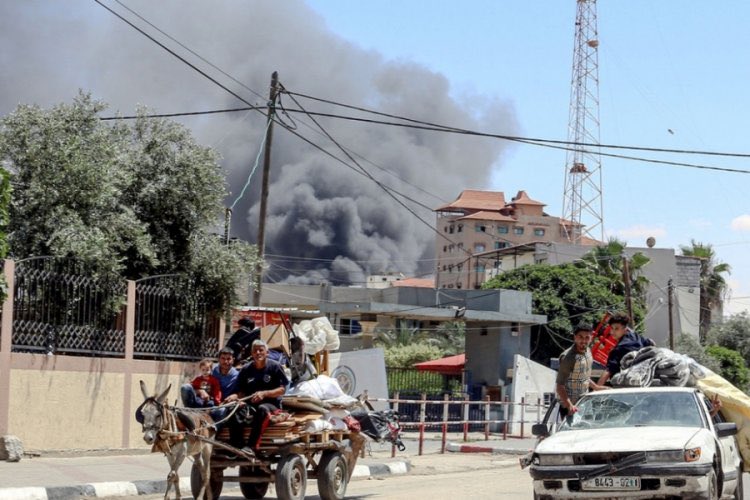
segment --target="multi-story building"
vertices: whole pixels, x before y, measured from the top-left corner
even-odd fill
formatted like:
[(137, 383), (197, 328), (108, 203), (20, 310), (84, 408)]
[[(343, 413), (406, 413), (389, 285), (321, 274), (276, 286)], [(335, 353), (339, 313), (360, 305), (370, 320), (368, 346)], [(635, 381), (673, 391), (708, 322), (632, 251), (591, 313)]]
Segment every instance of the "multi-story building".
[(464, 190), (455, 201), (437, 208), (437, 228), (444, 237), (436, 237), (436, 288), (477, 289), (486, 278), (485, 261), (474, 256), (485, 252), (533, 242), (567, 242), (567, 232), (563, 230), (563, 224), (570, 223), (563, 219), (546, 214), (543, 209), (545, 204), (530, 198), (525, 191), (521, 191), (507, 203), (503, 192)]

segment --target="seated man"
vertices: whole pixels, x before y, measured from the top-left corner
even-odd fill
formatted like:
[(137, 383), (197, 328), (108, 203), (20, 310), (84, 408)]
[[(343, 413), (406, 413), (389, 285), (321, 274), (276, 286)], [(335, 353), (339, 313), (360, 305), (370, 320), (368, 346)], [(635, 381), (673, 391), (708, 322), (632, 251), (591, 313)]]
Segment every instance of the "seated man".
[(253, 342), (251, 348), (251, 361), (240, 371), (237, 381), (236, 392), (226, 398), (225, 403), (249, 397), (248, 402), (253, 416), (250, 435), (245, 446), (243, 448), (243, 425), (233, 419), (230, 428), (230, 439), (233, 446), (240, 448), (247, 453), (253, 453), (258, 447), (263, 430), (267, 427), (271, 414), (280, 408), (280, 398), (286, 391), (289, 381), (280, 364), (268, 358), (268, 345), (262, 340), (258, 339)]
[[(225, 347), (219, 351), (218, 363), (214, 365), (211, 371), (212, 376), (218, 379), (221, 391), (222, 399), (221, 403), (228, 402), (226, 396), (236, 392), (236, 383), (239, 372), (234, 366), (234, 352), (231, 348)], [(181, 386), (181, 398), (185, 407), (198, 407), (195, 403), (197, 399), (196, 396), (204, 397), (197, 394), (192, 384), (188, 383)], [(218, 408), (211, 410), (211, 415), (215, 422), (221, 421), (227, 413), (227, 408)]]

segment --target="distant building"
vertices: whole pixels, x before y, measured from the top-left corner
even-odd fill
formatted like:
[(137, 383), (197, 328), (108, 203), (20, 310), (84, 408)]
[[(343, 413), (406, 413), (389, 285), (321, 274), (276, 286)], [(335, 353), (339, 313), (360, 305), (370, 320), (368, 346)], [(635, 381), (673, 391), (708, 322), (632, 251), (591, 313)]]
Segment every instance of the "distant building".
[[(546, 214), (543, 209), (545, 204), (530, 198), (525, 191), (520, 191), (507, 203), (503, 192), (472, 190), (463, 190), (456, 200), (436, 209), (438, 231), (446, 237), (436, 237), (436, 288), (476, 289), (487, 279), (485, 262), (477, 259), (475, 255), (508, 247), (537, 242), (568, 242), (563, 225), (571, 223), (563, 219)], [(593, 240), (586, 240), (591, 244), (599, 243)]]

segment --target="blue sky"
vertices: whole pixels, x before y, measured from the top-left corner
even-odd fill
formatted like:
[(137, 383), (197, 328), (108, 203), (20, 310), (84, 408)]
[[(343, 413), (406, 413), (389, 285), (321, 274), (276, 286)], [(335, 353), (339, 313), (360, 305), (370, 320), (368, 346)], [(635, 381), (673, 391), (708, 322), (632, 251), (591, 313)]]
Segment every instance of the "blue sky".
[[(750, 114), (748, 48), (750, 44), (750, 4), (743, 1), (599, 1), (598, 6), (601, 143), (680, 149), (748, 153), (747, 127)], [(323, 17), (330, 30), (362, 48), (382, 54), (386, 59), (407, 60), (420, 64), (450, 80), (451, 94), (468, 103), (496, 99), (508, 102), (515, 111), (522, 136), (566, 140), (573, 47), (574, 1), (530, 2), (488, 1), (456, 2), (446, 0), (354, 2), (342, 0), (308, 0), (308, 4)], [(647, 236), (654, 236), (659, 247), (680, 247), (692, 239), (713, 244), (720, 260), (732, 265), (730, 313), (750, 308), (750, 271), (745, 261), (750, 242), (750, 210), (747, 199), (750, 175), (665, 166), (651, 163), (604, 158), (603, 177), (605, 234), (626, 240), (630, 246), (643, 246)], [(548, 213), (561, 213), (565, 152), (516, 144), (495, 163), (491, 177), (463, 187), (498, 190), (513, 194), (521, 188), (547, 205)], [(632, 152), (632, 156), (750, 170), (748, 159)]]

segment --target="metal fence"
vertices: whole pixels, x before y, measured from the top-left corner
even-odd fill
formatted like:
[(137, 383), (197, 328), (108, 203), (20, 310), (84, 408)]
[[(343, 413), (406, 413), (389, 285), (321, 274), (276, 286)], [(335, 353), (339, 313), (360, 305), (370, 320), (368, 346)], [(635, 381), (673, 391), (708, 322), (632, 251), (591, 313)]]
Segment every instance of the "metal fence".
[(196, 290), (193, 282), (180, 275), (164, 275), (141, 279), (136, 282), (136, 301), (134, 358), (174, 359), (198, 359), (208, 356), (215, 356), (218, 349), (218, 321), (210, 313), (206, 298)]
[(14, 313), (12, 347), (16, 352), (39, 352), (73, 354), (90, 354), (100, 356), (124, 356), (125, 346), (124, 320), (118, 312), (125, 299), (126, 285), (123, 281), (114, 282), (95, 278), (86, 274), (79, 263), (73, 260), (48, 257), (34, 257), (16, 262), (13, 296)]
[(386, 367), (386, 372), (389, 390), (391, 396), (396, 392), (407, 393), (417, 395), (424, 393), (441, 395), (445, 393), (461, 393), (461, 376), (448, 376), (433, 372), (423, 371), (411, 368)]
[(77, 260), (48, 257), (35, 257), (16, 261), (12, 295), (14, 316), (13, 321), (12, 348), (13, 352), (45, 352), (51, 354), (118, 357), (125, 357), (125, 320), (127, 307), (133, 307), (135, 319), (134, 358), (146, 359), (193, 360), (217, 355), (219, 334), (219, 317), (211, 312), (206, 299), (185, 276), (169, 275), (145, 278), (135, 283), (136, 298), (134, 304), (127, 304), (127, 282), (123, 280), (112, 281), (92, 276)]

